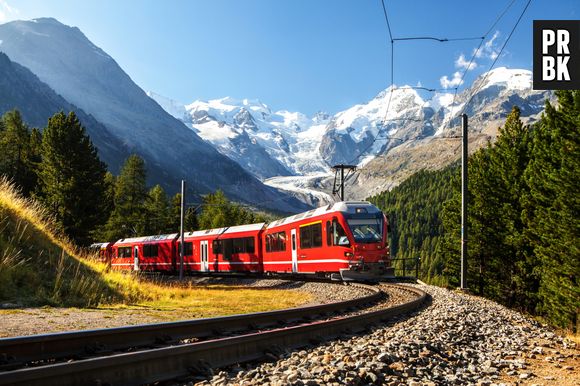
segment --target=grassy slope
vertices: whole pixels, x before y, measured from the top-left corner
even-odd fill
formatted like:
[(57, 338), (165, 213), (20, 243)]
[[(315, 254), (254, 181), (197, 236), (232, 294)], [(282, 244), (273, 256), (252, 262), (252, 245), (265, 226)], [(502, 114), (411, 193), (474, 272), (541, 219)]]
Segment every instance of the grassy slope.
[(58, 232), (44, 209), (32, 200), (23, 199), (7, 181), (0, 179), (0, 303), (9, 303), (27, 306), (36, 306), (40, 305), (90, 307), (109, 305), (137, 305), (153, 309), (193, 309), (198, 316), (231, 314), (289, 307), (310, 301), (310, 295), (291, 291), (240, 289), (186, 287), (168, 286), (149, 282), (136, 276), (107, 270), (106, 266), (86, 257), (69, 241)]

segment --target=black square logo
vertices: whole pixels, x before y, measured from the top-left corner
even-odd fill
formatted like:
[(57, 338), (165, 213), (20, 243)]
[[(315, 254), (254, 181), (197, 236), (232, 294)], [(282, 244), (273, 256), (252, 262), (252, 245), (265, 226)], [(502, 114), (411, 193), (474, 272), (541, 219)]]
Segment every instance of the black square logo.
[(580, 20), (533, 20), (533, 49), (534, 53), (533, 74), (533, 90), (565, 90), (580, 89)]

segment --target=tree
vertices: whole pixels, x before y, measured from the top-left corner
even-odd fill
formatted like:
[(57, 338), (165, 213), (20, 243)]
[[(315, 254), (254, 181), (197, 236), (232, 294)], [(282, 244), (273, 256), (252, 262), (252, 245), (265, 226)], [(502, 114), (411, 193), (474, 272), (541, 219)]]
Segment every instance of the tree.
[(170, 214), (171, 214), (169, 202), (166, 193), (160, 185), (156, 185), (148, 191), (148, 198), (146, 202), (145, 207), (147, 214), (146, 234), (163, 234), (171, 232), (170, 220)]
[(580, 91), (557, 91), (559, 106), (558, 110), (547, 101), (545, 112), (534, 132), (531, 150), (531, 160), (525, 172), (525, 178), (529, 188), (529, 194), (525, 196), (523, 219), (527, 227), (529, 238), (539, 265), (536, 269), (540, 278), (538, 311), (557, 325), (578, 331), (580, 306), (580, 287), (578, 281), (580, 270), (580, 233), (578, 222), (580, 211), (580, 202), (578, 194), (578, 185), (580, 169)]
[(132, 237), (145, 234), (146, 229), (147, 217), (146, 203), (148, 196), (146, 185), (146, 172), (144, 160), (134, 153), (133, 155), (129, 156), (116, 180), (114, 192), (114, 208), (109, 219), (106, 224), (104, 237), (108, 240), (116, 240), (121, 238)]
[(105, 221), (103, 209), (104, 195), (104, 188), (103, 181), (106, 171), (106, 165), (98, 158), (97, 151), (73, 111), (66, 116), (63, 112), (59, 112), (50, 118), (42, 136), (41, 152), (42, 162), (39, 167), (39, 183), (37, 191), (37, 197), (52, 213), (64, 232), (81, 245), (85, 245), (90, 242), (89, 235), (97, 226)]
[(264, 221), (264, 216), (256, 215), (251, 211), (240, 206), (230, 202), (222, 191), (219, 190), (212, 194), (209, 194), (203, 198), (203, 209), (201, 213), (197, 218), (200, 229), (207, 229), (232, 226)]
[(1, 119), (2, 124), (0, 134), (0, 173), (13, 180), (15, 184), (21, 188), (22, 192), (25, 196), (29, 196), (34, 189), (37, 183), (35, 156), (33, 152), (30, 133), (28, 128), (22, 120), (21, 113), (17, 110), (13, 110), (4, 114)]

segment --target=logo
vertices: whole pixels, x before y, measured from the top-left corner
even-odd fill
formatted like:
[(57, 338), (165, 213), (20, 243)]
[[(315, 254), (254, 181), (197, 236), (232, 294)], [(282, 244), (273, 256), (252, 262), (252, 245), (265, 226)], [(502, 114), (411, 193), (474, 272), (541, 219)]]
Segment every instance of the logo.
[(580, 89), (580, 20), (533, 20), (533, 49), (534, 53), (533, 74), (533, 90), (565, 90)]

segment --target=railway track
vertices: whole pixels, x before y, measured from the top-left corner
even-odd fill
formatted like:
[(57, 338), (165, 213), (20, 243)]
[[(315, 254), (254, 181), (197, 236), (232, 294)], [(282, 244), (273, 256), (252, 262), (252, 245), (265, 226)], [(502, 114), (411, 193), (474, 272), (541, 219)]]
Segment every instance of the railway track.
[[(383, 295), (376, 287), (366, 286), (372, 293), (363, 297), (342, 302), (276, 311), (188, 321), (74, 332), (0, 339), (0, 380), (0, 385), (120, 385), (139, 385), (203, 373), (209, 368), (221, 367), (262, 358), (268, 352), (276, 353), (280, 347), (292, 349), (302, 347), (312, 342), (339, 336), (346, 331), (355, 332), (363, 331), (371, 325), (418, 308), (428, 296), (417, 288), (399, 287), (416, 294), (415, 300), (397, 306), (366, 312), (360, 310), (379, 301)], [(347, 316), (336, 316), (338, 312), (350, 314)]]

